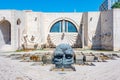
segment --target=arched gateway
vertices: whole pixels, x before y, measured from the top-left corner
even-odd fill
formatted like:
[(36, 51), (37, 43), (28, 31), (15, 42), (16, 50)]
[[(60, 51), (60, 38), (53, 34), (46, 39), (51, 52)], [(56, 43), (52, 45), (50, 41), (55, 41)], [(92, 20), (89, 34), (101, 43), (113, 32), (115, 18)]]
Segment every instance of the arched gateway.
[(68, 20), (60, 20), (56, 22), (51, 26), (50, 32), (48, 36), (48, 42), (50, 46), (50, 47), (54, 47), (62, 43), (65, 43), (71, 45), (73, 47), (78, 48), (76, 47), (81, 47), (82, 45), (81, 40), (81, 36), (82, 35), (78, 34), (78, 31), (75, 25), (75, 24)]
[(3, 45), (7, 45), (5, 44), (10, 45), (11, 43), (11, 26), (10, 22), (6, 20), (2, 20), (1, 22), (0, 20), (0, 47)]

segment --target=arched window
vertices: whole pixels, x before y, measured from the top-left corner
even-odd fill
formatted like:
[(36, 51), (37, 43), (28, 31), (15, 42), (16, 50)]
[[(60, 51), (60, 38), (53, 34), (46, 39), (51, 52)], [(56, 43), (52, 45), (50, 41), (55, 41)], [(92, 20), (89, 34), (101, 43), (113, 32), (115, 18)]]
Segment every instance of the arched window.
[(50, 33), (51, 32), (61, 32), (60, 29), (61, 31), (60, 26), (61, 28), (61, 22), (60, 21), (56, 23), (51, 27)]
[(17, 22), (17, 25), (20, 25), (21, 23), (21, 21), (18, 17), (16, 24)]
[(53, 25), (50, 30), (50, 32), (77, 32), (76, 26), (71, 22), (66, 20), (61, 20), (59, 21), (54, 24)]

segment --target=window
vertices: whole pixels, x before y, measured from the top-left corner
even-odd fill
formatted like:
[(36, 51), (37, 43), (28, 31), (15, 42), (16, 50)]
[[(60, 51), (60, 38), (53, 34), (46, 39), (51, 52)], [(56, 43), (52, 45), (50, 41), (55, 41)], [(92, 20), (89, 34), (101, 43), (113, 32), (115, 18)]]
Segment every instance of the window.
[(52, 27), (50, 31), (51, 32), (62, 32), (60, 31), (61, 29), (60, 28), (61, 24), (60, 26), (60, 21), (56, 23), (52, 26)]
[(17, 25), (19, 25), (21, 24), (21, 20), (19, 19), (17, 19), (17, 23), (16, 21)]
[(70, 21), (64, 20), (60, 20), (62, 21), (59, 21), (54, 24), (53, 25), (50, 30), (50, 32), (77, 32), (76, 26), (72, 23)]

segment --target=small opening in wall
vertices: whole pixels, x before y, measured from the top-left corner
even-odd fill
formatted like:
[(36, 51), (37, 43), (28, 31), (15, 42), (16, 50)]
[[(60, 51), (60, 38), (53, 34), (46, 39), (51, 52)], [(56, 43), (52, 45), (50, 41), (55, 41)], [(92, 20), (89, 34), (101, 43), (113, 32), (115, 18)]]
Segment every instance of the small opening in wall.
[(92, 21), (92, 17), (91, 16), (90, 21)]
[(82, 25), (84, 24), (80, 24), (80, 27), (84, 26)]
[(37, 17), (35, 17), (35, 21), (37, 21)]
[(107, 22), (107, 19), (105, 19), (105, 22)]
[(17, 19), (17, 25), (20, 25), (21, 24), (21, 20), (19, 19)]

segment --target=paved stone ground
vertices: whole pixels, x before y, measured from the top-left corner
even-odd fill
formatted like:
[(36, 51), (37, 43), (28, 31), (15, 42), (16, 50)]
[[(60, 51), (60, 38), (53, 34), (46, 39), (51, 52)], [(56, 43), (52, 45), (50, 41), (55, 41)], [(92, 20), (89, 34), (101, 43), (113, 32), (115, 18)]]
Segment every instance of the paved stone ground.
[[(49, 71), (53, 65), (40, 65), (36, 63), (32, 62), (20, 62), (20, 60), (13, 60), (10, 58), (5, 57), (10, 54), (18, 54), (31, 53), (40, 52), (38, 51), (34, 51), (32, 52), (8, 52), (0, 53), (0, 80), (120, 80), (120, 75), (119, 77), (120, 69), (120, 58), (116, 58), (116, 60), (109, 60), (106, 62), (94, 62), (95, 66), (76, 65), (74, 65), (76, 70), (77, 71)], [(82, 51), (85, 52), (101, 52), (106, 54), (111, 53), (116, 53), (120, 54), (118, 52), (102, 51), (93, 51), (89, 50), (91, 51)], [(40, 51), (43, 52), (43, 53), (48, 51)], [(35, 64), (37, 65), (32, 65)]]

